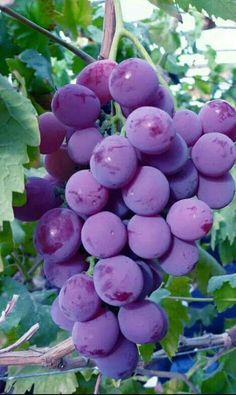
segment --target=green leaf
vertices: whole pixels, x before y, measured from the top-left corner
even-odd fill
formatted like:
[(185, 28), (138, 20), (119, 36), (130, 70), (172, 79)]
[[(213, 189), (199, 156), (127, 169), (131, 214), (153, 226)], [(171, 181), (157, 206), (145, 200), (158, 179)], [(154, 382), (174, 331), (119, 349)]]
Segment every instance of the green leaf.
[(92, 9), (91, 4), (89, 0), (68, 0), (63, 2), (63, 7), (60, 14), (57, 18), (58, 23), (64, 27), (70, 30), (74, 37), (77, 38), (78, 32), (78, 27), (85, 27), (91, 23), (92, 15)]
[(181, 23), (182, 21), (182, 17), (175, 5), (173, 0), (149, 0), (152, 4), (156, 5), (156, 6), (164, 11), (173, 17), (174, 17), (180, 21)]
[(0, 227), (4, 220), (9, 221), (13, 221), (12, 198), (12, 192), (24, 193), (24, 176), (23, 165), (27, 163), (29, 159), (27, 152), (27, 146), (38, 146), (40, 141), (39, 134), (38, 125), (35, 111), (29, 100), (17, 93), (5, 78), (0, 75), (0, 166), (1, 170), (0, 179)]
[(208, 292), (213, 295), (215, 303), (219, 312), (222, 312), (228, 308), (234, 306), (236, 303), (236, 274), (230, 274), (232, 275), (227, 275), (215, 277), (212, 277), (209, 282), (208, 287)]
[(52, 70), (50, 62), (41, 54), (35, 50), (33, 49), (27, 49), (19, 55), (19, 59), (35, 72), (35, 75), (41, 79), (45, 82), (50, 84), (53, 88), (55, 86), (54, 85), (52, 77)]
[(150, 343), (148, 344), (140, 345), (139, 347), (139, 351), (143, 360), (145, 364), (149, 363), (151, 361), (152, 355), (155, 349), (156, 345), (154, 343)]
[(164, 299), (169, 296), (171, 295), (170, 291), (166, 289), (162, 288), (159, 289), (155, 291), (150, 295), (149, 299), (156, 303), (160, 303), (162, 299)]
[(234, 244), (230, 244), (229, 240), (227, 238), (226, 240), (219, 243), (219, 252), (220, 258), (223, 264), (225, 265), (230, 263), (235, 259), (236, 255), (236, 238), (233, 243)]
[(190, 5), (195, 6), (198, 11), (202, 12), (203, 10), (207, 12), (210, 17), (212, 16), (219, 17), (223, 19), (236, 21), (236, 1), (234, 0), (179, 0), (175, 0), (175, 1), (179, 6), (185, 10), (188, 10), (189, 6)]
[(0, 252), (2, 257), (9, 255), (13, 248), (13, 237), (11, 227), (9, 223), (10, 222), (4, 222), (3, 225), (2, 231), (0, 231)]

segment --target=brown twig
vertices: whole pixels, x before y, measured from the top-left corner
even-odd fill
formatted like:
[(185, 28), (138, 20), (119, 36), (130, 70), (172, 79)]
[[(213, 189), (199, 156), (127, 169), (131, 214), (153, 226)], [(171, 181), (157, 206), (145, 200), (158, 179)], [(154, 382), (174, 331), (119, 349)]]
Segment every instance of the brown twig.
[(94, 395), (98, 395), (99, 394), (99, 390), (101, 382), (101, 373), (99, 373), (97, 377), (97, 378), (94, 390)]
[(19, 298), (19, 296), (18, 295), (14, 295), (12, 299), (7, 305), (5, 310), (1, 313), (0, 320), (0, 324), (1, 324), (5, 321), (7, 317), (11, 312), (16, 304)]
[(104, 23), (103, 26), (103, 36), (101, 48), (99, 56), (99, 59), (108, 59), (113, 40), (116, 28), (116, 22), (115, 11), (114, 0), (106, 0), (105, 5)]
[(39, 329), (39, 324), (36, 324), (30, 328), (22, 337), (13, 344), (3, 349), (0, 349), (0, 354), (3, 354), (14, 350), (19, 347), (26, 342), (31, 339), (34, 335)]

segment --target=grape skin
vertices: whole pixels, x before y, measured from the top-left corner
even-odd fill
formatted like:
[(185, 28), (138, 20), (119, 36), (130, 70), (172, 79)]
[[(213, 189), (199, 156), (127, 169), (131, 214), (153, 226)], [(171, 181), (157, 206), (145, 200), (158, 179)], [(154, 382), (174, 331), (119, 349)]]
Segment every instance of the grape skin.
[(173, 242), (171, 248), (164, 256), (160, 258), (160, 266), (163, 271), (170, 275), (175, 276), (184, 276), (190, 273), (195, 267), (199, 259), (199, 252), (197, 247), (195, 243), (181, 240), (176, 237), (173, 237)]
[(54, 301), (51, 307), (51, 317), (53, 321), (57, 326), (66, 331), (71, 332), (72, 332), (73, 327), (74, 325), (74, 321), (69, 320), (63, 313), (60, 308), (59, 305), (59, 298), (57, 297)]
[(68, 181), (66, 185), (65, 194), (66, 200), (68, 204), (76, 213), (81, 214), (87, 216), (94, 214), (102, 210), (107, 203), (109, 197), (109, 193), (107, 189), (99, 184), (93, 176), (89, 170), (82, 170), (75, 173)]
[(206, 133), (219, 132), (217, 133), (229, 134), (232, 128), (236, 126), (236, 110), (226, 101), (220, 99), (216, 99), (208, 102), (203, 106), (199, 113), (199, 116), (202, 122), (203, 126), (203, 132)]
[(166, 253), (169, 248), (171, 244), (171, 234), (170, 229), (166, 222), (163, 218), (159, 216), (151, 217), (145, 217), (136, 215), (128, 222), (128, 240), (130, 249), (137, 255), (142, 258), (151, 259), (159, 257)]
[(153, 261), (147, 261), (148, 264), (152, 272), (153, 276), (153, 286), (151, 292), (151, 293), (158, 289), (161, 285), (163, 281), (163, 278), (161, 272), (160, 265), (159, 265)]
[(97, 128), (94, 127), (75, 131), (70, 138), (68, 144), (68, 154), (74, 163), (82, 165), (89, 165), (92, 154), (95, 147), (99, 142), (103, 140), (103, 136), (102, 135)]
[(96, 292), (94, 286), (93, 279), (85, 274), (82, 273), (75, 275), (68, 279), (61, 290), (59, 294), (59, 302), (60, 308), (65, 316), (70, 319), (75, 321), (82, 322), (89, 321), (97, 314), (100, 309), (101, 305), (101, 301)]
[(157, 169), (148, 166), (144, 166), (139, 168), (135, 177), (127, 186), (122, 189), (122, 194), (125, 204), (135, 213), (140, 215), (151, 216), (159, 213), (166, 205), (169, 199), (170, 191), (169, 184), (167, 178)]
[(60, 263), (73, 256), (79, 248), (81, 244), (81, 234), (82, 224), (78, 216), (71, 210), (64, 208), (57, 208), (49, 211), (42, 216), (36, 227), (34, 238), (35, 246), (38, 252), (42, 255), (45, 260), (55, 263)]
[(235, 182), (233, 178), (229, 172), (220, 177), (214, 178), (201, 175), (199, 177), (199, 185), (197, 194), (198, 198), (206, 203), (213, 209), (221, 209), (229, 205), (233, 199), (235, 194)]
[(181, 200), (173, 204), (169, 211), (167, 215), (167, 223), (169, 224), (172, 234), (179, 238), (183, 240), (190, 241), (194, 241), (202, 238), (207, 235), (211, 228), (213, 224), (213, 215), (211, 210), (209, 206), (204, 202), (196, 198), (190, 198)]
[(173, 127), (176, 133), (177, 133), (184, 139), (186, 143), (189, 147), (193, 146), (203, 133), (203, 128), (202, 123), (200, 118), (197, 114), (190, 110), (185, 109), (183, 110), (177, 110), (173, 118)]
[(40, 143), (40, 154), (50, 154), (58, 150), (62, 144), (66, 134), (66, 127), (62, 123), (58, 121), (54, 114), (51, 112), (45, 112), (38, 117), (38, 122), (41, 142)]
[(136, 260), (136, 262), (140, 268), (142, 272), (144, 283), (143, 288), (138, 298), (138, 300), (142, 300), (152, 292), (153, 286), (153, 273), (151, 269), (148, 264), (143, 261), (139, 260)]
[(96, 291), (103, 301), (113, 306), (120, 306), (132, 302), (138, 298), (143, 288), (144, 282), (142, 272), (138, 265), (131, 259), (122, 255), (100, 260), (95, 266), (94, 275), (94, 283)]
[(111, 311), (105, 310), (101, 310), (96, 317), (89, 321), (85, 322), (76, 322), (73, 328), (72, 339), (77, 351), (83, 355), (87, 357), (93, 357), (91, 358), (102, 357), (108, 355), (112, 350), (117, 342), (119, 337), (119, 326), (118, 321), (116, 317)]
[(189, 159), (178, 173), (168, 177), (170, 188), (171, 194), (171, 198), (175, 200), (179, 200), (193, 197), (197, 191), (199, 181), (199, 177), (198, 172), (195, 167), (191, 159)]
[(121, 218), (125, 218), (128, 214), (129, 213), (129, 209), (125, 204), (124, 200), (123, 200), (121, 191), (119, 190), (110, 190), (109, 193), (109, 199), (107, 205), (106, 205), (104, 210), (112, 212)]
[(153, 302), (146, 300), (144, 301), (131, 303), (126, 306), (121, 307), (118, 315), (118, 319), (120, 327), (122, 333), (126, 338), (132, 342), (139, 344), (145, 344), (149, 343), (158, 342), (164, 338), (167, 333), (168, 329), (168, 320), (166, 315), (164, 311), (160, 306)]
[(58, 151), (55, 152), (51, 154), (45, 156), (44, 163), (45, 167), (49, 174), (59, 180), (64, 182), (68, 180), (75, 171), (76, 167), (76, 165), (71, 159), (68, 154), (67, 147), (65, 146), (61, 146)]
[(175, 112), (174, 107), (174, 101), (173, 97), (168, 89), (167, 89), (163, 86), (159, 85), (151, 102), (151, 106), (156, 107), (164, 111), (169, 114), (172, 119), (173, 117)]

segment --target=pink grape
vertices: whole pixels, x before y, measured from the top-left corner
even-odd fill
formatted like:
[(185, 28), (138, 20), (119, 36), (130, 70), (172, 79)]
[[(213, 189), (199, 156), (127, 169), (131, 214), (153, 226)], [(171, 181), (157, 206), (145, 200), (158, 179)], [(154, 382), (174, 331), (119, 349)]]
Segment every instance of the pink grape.
[(181, 240), (175, 237), (174, 236), (173, 241), (171, 248), (165, 255), (160, 258), (160, 266), (163, 271), (170, 275), (177, 276), (183, 276), (189, 274), (195, 267), (199, 259), (199, 252), (195, 242), (190, 242)]
[(108, 188), (117, 189), (127, 184), (134, 176), (137, 170), (137, 158), (135, 150), (126, 138), (121, 136), (114, 136), (116, 135), (107, 137), (96, 146), (93, 152), (90, 163), (91, 171), (93, 175), (100, 184)]
[(121, 335), (116, 345), (112, 351), (108, 356), (102, 357), (96, 359), (96, 363), (99, 369), (104, 376), (115, 379), (121, 379), (123, 380), (131, 377), (138, 364), (139, 356), (137, 346), (133, 343), (129, 341), (122, 336)]
[(68, 126), (74, 128), (79, 129), (86, 128), (92, 126), (99, 116), (100, 110), (100, 102), (94, 92), (87, 88), (81, 85), (73, 84), (68, 84), (58, 89), (54, 95), (52, 102), (52, 111), (59, 121)]
[(172, 120), (170, 116), (164, 111), (157, 108), (151, 107), (140, 107), (131, 113), (128, 117), (125, 125), (127, 136), (131, 144), (142, 152), (149, 154), (159, 154), (166, 151), (170, 148), (172, 142), (175, 136), (174, 130), (172, 126)]
[(122, 255), (100, 260), (96, 265), (94, 272), (94, 283), (96, 291), (102, 300), (110, 305), (119, 306), (132, 302), (138, 298), (143, 288), (144, 282), (142, 272), (139, 266), (131, 259)]
[(60, 263), (53, 263), (49, 261), (44, 261), (44, 273), (46, 277), (50, 284), (56, 287), (61, 288), (68, 279), (74, 275), (83, 272), (87, 271), (90, 265), (86, 261), (86, 256), (81, 254), (77, 252), (74, 256)]
[(67, 280), (60, 292), (59, 297), (59, 302), (60, 308), (66, 317), (72, 320), (81, 322), (88, 321), (94, 318), (99, 311), (101, 307), (101, 301), (96, 292), (94, 286), (93, 279), (85, 274), (81, 273), (73, 276)]
[(184, 140), (180, 135), (176, 134), (176, 135), (169, 148), (168, 151), (158, 155), (143, 155), (143, 164), (154, 167), (158, 169), (166, 175), (170, 175), (174, 174), (178, 172), (183, 168), (187, 161), (188, 157), (188, 148)]
[(139, 260), (136, 261), (142, 272), (143, 278), (144, 283), (143, 288), (139, 296), (138, 300), (142, 300), (152, 292), (154, 282), (153, 279), (153, 273), (151, 269), (148, 264), (143, 261)]
[(230, 173), (227, 173), (222, 176), (215, 178), (200, 175), (199, 180), (199, 185), (197, 194), (198, 198), (206, 203), (213, 209), (220, 209), (228, 206), (233, 199), (235, 194), (235, 182), (233, 178)]
[(155, 70), (145, 61), (141, 59), (135, 58), (131, 58), (123, 61), (114, 68), (110, 76), (109, 83), (109, 88), (113, 99), (123, 106), (132, 108), (141, 106), (146, 104), (151, 98), (153, 94), (154, 94), (159, 83)]
[(199, 116), (202, 122), (203, 126), (203, 133), (214, 133), (216, 132), (225, 134), (229, 134), (232, 128), (236, 126), (236, 110), (226, 101), (220, 99), (216, 99), (208, 102), (203, 106), (199, 113)]
[(180, 200), (193, 197), (196, 193), (197, 191), (199, 178), (198, 173), (191, 159), (189, 159), (185, 164), (181, 170), (177, 173), (173, 175), (168, 177), (168, 179), (170, 187), (171, 194), (171, 198), (175, 200)]
[(118, 321), (115, 315), (110, 311), (102, 309), (92, 320), (85, 322), (76, 322), (73, 328), (72, 339), (77, 351), (84, 356), (93, 358), (106, 356), (111, 352), (118, 340), (119, 336), (119, 326)]
[(113, 99), (109, 90), (109, 78), (113, 70), (117, 64), (116, 62), (108, 59), (104, 60), (100, 60), (92, 63), (85, 67), (79, 74), (77, 78), (76, 83), (86, 86), (88, 88), (96, 94), (100, 101), (102, 106), (108, 102)]
[(67, 181), (71, 175), (75, 172), (76, 166), (76, 165), (71, 159), (68, 154), (67, 147), (65, 146), (61, 146), (58, 151), (55, 152), (49, 155), (45, 155), (45, 162), (44, 160), (45, 167), (49, 174), (54, 177), (61, 181)]
[(119, 217), (122, 218), (126, 217), (129, 212), (129, 208), (126, 206), (124, 201), (122, 197), (122, 194), (120, 190), (111, 190), (109, 193), (109, 199), (107, 204), (104, 210), (107, 211), (113, 212), (115, 214)]
[(158, 342), (164, 338), (167, 333), (168, 329), (168, 320), (165, 312), (160, 306), (153, 302), (146, 300), (132, 303), (126, 306), (121, 307), (118, 316), (119, 323), (122, 334), (130, 341), (138, 344), (142, 344)]
[(54, 301), (51, 308), (51, 316), (53, 321), (57, 326), (66, 331), (71, 332), (72, 332), (73, 327), (74, 325), (74, 321), (70, 320), (64, 315), (59, 306), (59, 298), (57, 297)]
[(159, 85), (152, 99), (151, 106), (156, 107), (164, 111), (170, 115), (172, 118), (174, 115), (174, 111), (175, 113), (174, 106), (174, 101), (173, 97), (168, 89), (167, 89), (163, 86)]
[(93, 127), (89, 128), (75, 131), (69, 140), (68, 145), (68, 154), (75, 164), (76, 163), (82, 165), (89, 165), (93, 150), (98, 143), (104, 139), (102, 135), (97, 128)]
[(157, 214), (165, 207), (169, 199), (170, 191), (168, 182), (165, 176), (157, 169), (148, 166), (140, 167), (135, 177), (127, 186), (123, 188), (122, 193), (125, 204), (135, 213), (141, 215), (149, 216)]
[(203, 128), (202, 123), (200, 118), (197, 114), (192, 111), (187, 109), (182, 109), (184, 110), (177, 110), (173, 118), (173, 127), (176, 133), (180, 135), (185, 141), (186, 143), (189, 147), (193, 146), (203, 133)]
[(95, 256), (99, 258), (107, 258), (115, 255), (119, 253), (124, 247), (126, 243), (127, 239), (127, 233), (126, 228), (119, 217), (112, 213), (107, 211), (104, 211), (91, 216), (88, 218), (83, 226), (82, 231), (82, 242), (84, 247), (88, 253)]
[(82, 224), (78, 216), (71, 210), (64, 208), (57, 208), (50, 210), (41, 217), (36, 227), (34, 239), (37, 251), (42, 255), (44, 259), (54, 263), (60, 263), (73, 256), (79, 248), (81, 244), (81, 234)]
[(40, 145), (40, 152), (43, 154), (50, 154), (58, 150), (62, 144), (66, 134), (66, 127), (60, 122), (58, 120), (52, 112), (47, 112), (42, 114), (38, 117), (38, 121), (41, 140)]
[(89, 170), (81, 170), (72, 175), (68, 181), (66, 185), (65, 194), (66, 200), (68, 204), (76, 213), (81, 214), (86, 216), (94, 214), (102, 210), (106, 204), (108, 200), (109, 194), (107, 189), (99, 184), (93, 176)]
[(163, 218), (159, 216), (151, 217), (147, 217), (136, 215), (128, 222), (128, 240), (130, 249), (137, 255), (142, 258), (151, 259), (159, 257), (166, 253), (169, 248), (171, 244), (171, 234), (170, 229), (166, 222)]
[(213, 177), (217, 177), (223, 175), (231, 169), (235, 162), (236, 156), (236, 152), (233, 141), (227, 136), (223, 134), (219, 133), (207, 133), (201, 137), (196, 143), (192, 149), (192, 153), (191, 153), (194, 164), (196, 167), (202, 174)]
[(196, 198), (190, 198), (181, 200), (173, 204), (168, 213), (167, 218), (167, 223), (169, 224), (172, 234), (179, 238), (183, 240), (190, 241), (198, 240), (207, 235), (212, 227), (213, 223), (213, 215), (211, 210), (209, 206), (204, 202)]

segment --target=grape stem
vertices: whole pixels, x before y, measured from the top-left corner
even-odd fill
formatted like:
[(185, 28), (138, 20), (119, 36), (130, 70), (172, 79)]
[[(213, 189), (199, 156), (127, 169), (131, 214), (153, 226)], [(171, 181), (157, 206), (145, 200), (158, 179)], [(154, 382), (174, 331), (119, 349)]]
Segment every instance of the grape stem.
[[(173, 296), (167, 296), (166, 299), (174, 300), (179, 301), (193, 302), (198, 303), (198, 302), (203, 303), (207, 303), (214, 302), (214, 298), (199, 298), (191, 297)], [(225, 299), (221, 299), (221, 303), (222, 302), (236, 303), (236, 298), (229, 298)]]

